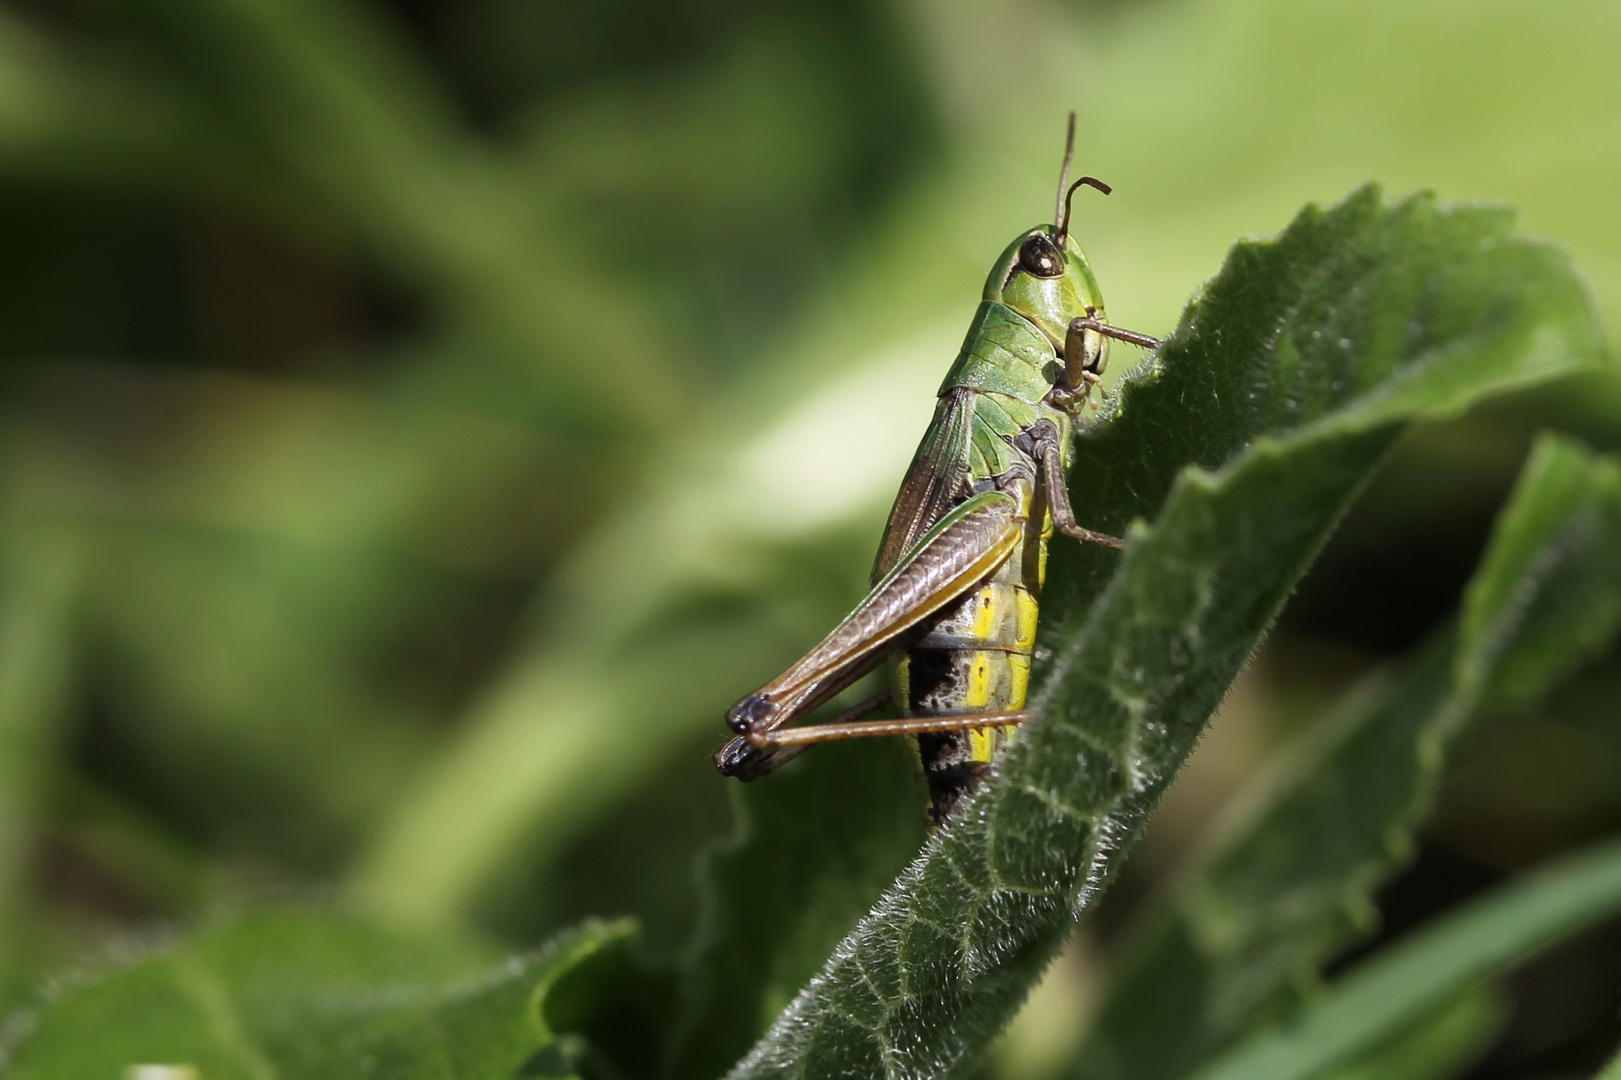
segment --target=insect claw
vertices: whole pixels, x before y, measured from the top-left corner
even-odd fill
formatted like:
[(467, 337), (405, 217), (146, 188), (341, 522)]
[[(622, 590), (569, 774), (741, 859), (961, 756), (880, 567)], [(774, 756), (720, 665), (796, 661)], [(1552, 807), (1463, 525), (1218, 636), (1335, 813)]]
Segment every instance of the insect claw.
[(714, 752), (713, 761), (718, 771), (727, 776), (735, 776), (746, 770), (752, 759), (758, 758), (758, 752), (742, 737), (730, 740)]
[(728, 741), (713, 754), (714, 765), (722, 775), (748, 782), (762, 777), (802, 752), (805, 747), (789, 747), (768, 751), (757, 748), (745, 737), (738, 737)]

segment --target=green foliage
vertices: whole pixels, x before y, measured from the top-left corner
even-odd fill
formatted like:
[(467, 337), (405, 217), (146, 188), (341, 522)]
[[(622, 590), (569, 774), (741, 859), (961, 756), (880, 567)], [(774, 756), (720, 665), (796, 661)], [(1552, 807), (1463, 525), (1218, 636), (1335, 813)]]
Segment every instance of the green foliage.
[[(840, 747), (750, 793), (735, 840), (711, 857), (708, 900), (673, 999), (628, 959), (604, 966), (596, 953), (623, 955), (625, 928), (588, 927), (484, 982), (466, 983), (465, 956), (418, 949), (343, 917), (264, 915), (228, 922), (57, 998), (16, 1052), (19, 1076), (104, 1071), (135, 1061), (189, 1062), (208, 1075), (342, 1075), (372, 1067), (389, 1076), (625, 1070), (681, 1077), (717, 1076), (804, 979), (813, 976), (739, 1066), (737, 1075), (946, 1075), (973, 1061), (1015, 1009), (1080, 914), (1100, 895), (1238, 670), (1349, 503), (1411, 420), (1457, 413), (1479, 397), (1571, 370), (1590, 360), (1597, 345), (1583, 292), (1556, 251), (1509, 235), (1506, 215), (1412, 198), (1388, 208), (1367, 188), (1328, 212), (1309, 207), (1277, 240), (1241, 243), (1154, 359), (1127, 378), (1108, 418), (1081, 437), (1074, 473), (1087, 521), (1128, 532), (1132, 545), (1122, 557), (1071, 549), (1055, 559), (1045, 638), (1057, 654), (1035, 700), (1039, 711), (976, 798), (878, 895), (921, 838), (905, 759), (866, 747)], [(1408, 850), (1407, 834), (1427, 803), (1445, 743), (1490, 685), (1524, 703), (1606, 646), (1621, 610), (1612, 552), (1621, 541), (1621, 488), (1616, 467), (1550, 440), (1535, 455), (1467, 597), (1458, 630), (1440, 634), (1400, 672), (1354, 697), (1274, 780), (1255, 816), (1163, 914), (1125, 969), (1088, 1063), (1124, 1075), (1178, 1076), (1266, 1018), (1367, 922), (1368, 892)], [(1350, 1029), (1322, 1020), (1338, 1037), (1252, 1052), (1338, 1065), (1377, 1047), (1510, 958), (1617, 905), (1613, 856), (1511, 892), (1364, 969), (1306, 1015), (1364, 1004), (1417, 947), (1431, 981)], [(1479, 1018), (1462, 1004), (1413, 1037), (1412, 1061), (1452, 1060)], [(601, 1039), (553, 1037), (557, 1016)], [(814, 974), (819, 959), (873, 900), (877, 903)]]
[(1542, 378), (1589, 358), (1597, 344), (1581, 289), (1553, 250), (1506, 236), (1506, 218), (1494, 211), (1444, 210), (1420, 197), (1387, 209), (1366, 189), (1329, 212), (1308, 209), (1274, 242), (1240, 244), (1150, 366), (1127, 380), (1111, 422), (1080, 442), (1074, 472), (1088, 520), (1108, 530), (1147, 515), (1153, 525), (1132, 524), (1130, 548), (1107, 579), (1097, 552), (1076, 555), (1077, 568), (1054, 559), (1056, 618), (1043, 621), (1057, 650), (1051, 675), (1034, 700), (1039, 710), (974, 806), (937, 837), (746, 1059), (740, 1075), (941, 1074), (966, 1061), (1006, 1022), (1074, 922), (1111, 875), (1242, 664), (1336, 521), (1410, 418), (1457, 413), (1478, 395)]
[(1549, 438), (1540, 442), (1497, 524), (1490, 547), (1468, 589), (1460, 625), (1440, 630), (1394, 670), (1379, 673), (1297, 739), (1297, 744), (1239, 799), (1243, 817), (1227, 822), (1214, 849), (1162, 907), (1149, 916), (1122, 958), (1092, 1039), (1075, 1058), (1075, 1075), (1091, 1077), (1180, 1077), (1241, 1032), (1287, 1011), (1316, 981), (1321, 967), (1377, 924), (1372, 893), (1413, 855), (1413, 830), (1430, 811), (1448, 748), (1499, 672), (1517, 672), (1515, 689), (1522, 703), (1545, 696), (1581, 657), (1559, 646), (1578, 633), (1588, 648), (1610, 644), (1617, 627), (1621, 571), (1612, 554), (1621, 547), (1621, 470), (1565, 441)]
[(1326, 1072), (1334, 1080), (1419, 1080), (1456, 1074), (1480, 1053), (1480, 1049), (1501, 1023), (1507, 1008), (1499, 995), (1484, 987), (1472, 987), (1414, 1022), (1408, 1021), (1405, 1029), (1372, 1050), (1359, 1054), (1351, 1064)]
[[(602, 1010), (603, 983), (620, 976), (627, 926), (599, 923), (568, 932), (538, 951), (492, 968), (480, 950), (439, 937), (388, 932), (354, 916), (333, 912), (280, 910), (248, 915), (198, 929), (183, 942), (160, 947), (109, 975), (89, 977), (56, 992), (7, 1070), (16, 1077), (116, 1076), (133, 1063), (189, 1066), (202, 1076), (247, 1080), (276, 1076), (433, 1078), (572, 1075), (581, 1057), (600, 1052), (582, 1037), (553, 1030), (559, 1016), (565, 1025)], [(633, 1040), (633, 1024), (618, 1031), (620, 1052)]]
[(685, 1005), (666, 1075), (697, 1078), (722, 1075), (814, 973), (851, 925), (871, 906), (915, 854), (923, 839), (923, 808), (912, 756), (903, 742), (889, 739), (884, 746), (835, 744), (779, 775), (780, 783), (751, 785), (733, 799), (738, 811), (737, 833), (726, 846), (712, 851), (706, 870), (706, 905), (691, 954), (686, 958)]
[(1197, 1080), (1303, 1080), (1339, 1063), (1390, 1034), (1416, 1014), (1433, 1007), (1472, 982), (1557, 939), (1621, 909), (1621, 845), (1610, 842), (1543, 868), (1437, 921), (1379, 957), (1353, 970), (1283, 1030), (1264, 1032), (1192, 1075)]
[[(1159, 335), (1235, 237), (1366, 181), (1510, 201), (1581, 263), (1603, 312), (1621, 313), (1616, 147), (1621, 7), (1552, 0), (1531, 20), (1510, 0), (1301, 5), (1282, 0), (891, 5), (870, 0), (623, 0), (556, 11), (524, 0), (124, 0), (0, 12), (0, 949), (0, 1038), (14, 1076), (115, 1076), (144, 1061), (220, 1076), (718, 1077), (744, 1059), (747, 1073), (1007, 1074), (985, 1049), (1094, 902), (1131, 906), (1085, 921), (1089, 962), (1040, 987), (1052, 1075), (1178, 1077), (1209, 1069), (1350, 1078), (1456, 1076), (1518, 1006), (1493, 973), (1609, 909), (1609, 885), (1521, 871), (1621, 829), (1616, 489), (1621, 380), (1587, 366), (1598, 338), (1582, 290), (1554, 247), (1509, 235), (1505, 212), (1360, 194), (1234, 252), (1150, 367), (1116, 350), (1110, 411), (1081, 436), (1072, 483), (1085, 523), (1134, 537), (1125, 557), (1057, 542), (1043, 611), (1038, 720), (964, 819), (930, 838), (904, 744), (825, 746), (750, 788), (719, 783), (706, 762), (726, 706), (803, 651), (859, 595), (884, 511), (994, 252), (1047, 213), (1064, 111), (1082, 107), (1077, 166), (1115, 185), (1075, 211), (1115, 323)], [(1410, 887), (1441, 858), (1506, 886), (1461, 913)], [(1202, 753), (1182, 763), (1225, 693)]]

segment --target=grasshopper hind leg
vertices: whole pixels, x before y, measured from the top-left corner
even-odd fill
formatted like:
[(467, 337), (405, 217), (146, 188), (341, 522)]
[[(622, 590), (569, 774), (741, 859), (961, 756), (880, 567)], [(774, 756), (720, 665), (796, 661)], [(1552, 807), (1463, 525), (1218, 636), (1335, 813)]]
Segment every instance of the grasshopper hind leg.
[[(804, 751), (813, 742), (809, 740), (789, 745), (773, 745), (767, 742), (774, 733), (761, 733), (754, 736), (740, 735), (730, 740), (715, 752), (713, 760), (716, 767), (723, 775), (747, 782), (766, 775)], [(787, 730), (811, 730), (817, 728), (839, 728), (860, 722), (892, 701), (892, 691), (885, 690), (843, 711), (827, 724)]]
[(975, 729), (1019, 725), (1028, 718), (1028, 712), (1021, 710), (938, 716), (920, 716), (879, 719), (865, 718), (892, 702), (892, 693), (887, 690), (852, 707), (827, 723), (803, 725), (732, 738), (715, 752), (713, 760), (721, 774), (747, 782), (768, 774), (817, 743), (856, 738), (904, 735), (923, 737)]

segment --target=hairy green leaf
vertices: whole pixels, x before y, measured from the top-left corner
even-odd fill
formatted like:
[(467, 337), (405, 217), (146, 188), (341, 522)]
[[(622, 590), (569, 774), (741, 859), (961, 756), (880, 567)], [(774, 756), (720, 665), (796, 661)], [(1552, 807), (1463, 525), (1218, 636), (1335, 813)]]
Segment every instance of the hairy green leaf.
[(1092, 1036), (1078, 1053), (1071, 1072), (1086, 1079), (1179, 1077), (1260, 1021), (1278, 1015), (1315, 984), (1320, 966), (1376, 923), (1372, 892), (1410, 858), (1413, 828), (1429, 813), (1449, 743), (1492, 685), (1508, 682), (1522, 705), (1547, 693), (1577, 659), (1612, 640), (1620, 615), (1621, 469), (1565, 440), (1543, 437), (1528, 463), (1467, 592), (1460, 626), (1442, 629), (1396, 670), (1372, 677), (1307, 732), (1237, 800), (1242, 811), (1221, 827), (1216, 845), (1127, 946)]
[(738, 828), (726, 844), (713, 852), (705, 869), (705, 898), (699, 929), (686, 963), (684, 1012), (665, 1074), (678, 1080), (717, 1077), (742, 1054), (820, 965), (832, 948), (914, 855), (924, 838), (923, 790), (916, 780), (915, 756), (903, 740), (883, 740), (878, 745), (834, 744), (799, 759), (772, 776), (770, 782), (733, 788)]
[(1082, 911), (1103, 887), (1238, 670), (1342, 512), (1410, 420), (1455, 413), (1487, 393), (1551, 377), (1592, 360), (1597, 334), (1581, 287), (1561, 256), (1543, 245), (1510, 237), (1503, 211), (1443, 207), (1425, 195), (1386, 208), (1371, 187), (1329, 211), (1308, 207), (1276, 241), (1240, 243), (1152, 363), (1127, 381), (1109, 424), (1080, 437), (1073, 477), (1086, 524), (1118, 532), (1130, 523), (1131, 548), (1122, 556), (1057, 546), (1043, 638), (1058, 656), (1035, 702), (1040, 714), (1015, 743), (980, 796), (930, 844), (741, 1063), (734, 1075), (944, 1075), (971, 1060), (1011, 1015)]
[(12, 1048), (7, 1075), (16, 1077), (121, 1076), (135, 1064), (187, 1066), (211, 1080), (385, 1076), (393, 1080), (450, 1080), (473, 1076), (567, 1077), (598, 1050), (581, 1036), (556, 1034), (585, 1028), (605, 997), (592, 969), (615, 965), (632, 929), (626, 924), (585, 924), (530, 955), (490, 970), (480, 951), (437, 936), (401, 936), (346, 914), (280, 910), (257, 913), (208, 926), (180, 945), (161, 948), (110, 974), (86, 978), (55, 992), (25, 1036)]
[(1260, 1034), (1193, 1075), (1196, 1080), (1306, 1080), (1371, 1048), (1419, 1015), (1472, 983), (1621, 909), (1621, 844), (1611, 840), (1519, 878), (1418, 931), (1348, 974), (1301, 1016), (1284, 1027)]

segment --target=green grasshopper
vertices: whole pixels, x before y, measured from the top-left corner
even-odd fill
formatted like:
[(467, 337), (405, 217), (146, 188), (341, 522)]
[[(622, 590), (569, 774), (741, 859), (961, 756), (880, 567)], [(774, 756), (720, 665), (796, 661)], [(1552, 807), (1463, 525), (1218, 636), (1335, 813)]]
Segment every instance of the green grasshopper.
[[(726, 718), (735, 736), (714, 754), (721, 773), (749, 781), (770, 772), (814, 743), (845, 738), (902, 734), (915, 736), (936, 822), (944, 822), (1023, 719), (1049, 538), (1055, 530), (1082, 541), (1122, 550), (1124, 541), (1080, 526), (1071, 507), (1066, 478), (1072, 430), (1107, 362), (1111, 337), (1153, 350), (1158, 340), (1108, 325), (1098, 285), (1081, 249), (1068, 235), (1072, 197), (1083, 184), (1108, 194), (1110, 187), (1086, 175), (1068, 184), (1076, 121), (1071, 112), (1053, 226), (1040, 226), (1019, 236), (995, 262), (961, 351), (943, 382), (935, 414), (900, 488), (881, 542), (868, 594), (821, 642), (779, 676), (736, 704)], [(892, 688), (823, 723), (792, 726), (889, 658)], [(866, 719), (893, 701), (900, 716), (893, 719)]]

